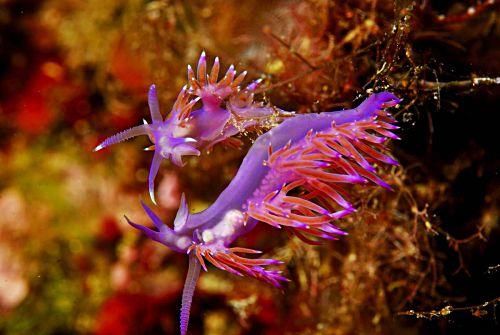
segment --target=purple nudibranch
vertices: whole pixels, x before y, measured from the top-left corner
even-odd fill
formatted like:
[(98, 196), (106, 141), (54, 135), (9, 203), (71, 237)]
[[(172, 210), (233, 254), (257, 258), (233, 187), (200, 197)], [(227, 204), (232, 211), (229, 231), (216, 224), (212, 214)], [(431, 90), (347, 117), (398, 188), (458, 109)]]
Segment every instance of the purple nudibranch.
[(314, 244), (323, 239), (332, 240), (346, 233), (333, 223), (356, 210), (349, 200), (349, 186), (356, 184), (371, 184), (390, 189), (389, 185), (377, 175), (374, 163), (399, 164), (389, 155), (386, 145), (388, 139), (400, 139), (391, 131), (398, 128), (393, 117), (385, 109), (396, 105), (401, 101), (390, 92), (374, 93), (356, 108), (348, 110), (298, 115), (288, 119), (258, 138), (247, 153), (235, 177), (212, 205), (202, 212), (190, 214), (184, 194), (172, 229), (166, 225), (143, 203), (144, 209), (153, 222), (156, 230), (128, 221), (132, 226), (140, 230), (148, 237), (178, 252), (189, 254), (189, 269), (183, 293), (181, 312), (181, 334), (186, 335), (191, 303), (197, 279), (201, 268), (207, 271), (207, 261), (218, 268), (240, 276), (246, 275), (257, 278), (278, 287), (287, 280), (280, 272), (266, 267), (281, 264), (279, 260), (241, 257), (241, 254), (259, 254), (257, 250), (230, 246), (236, 239), (252, 230), (259, 221), (275, 227), (288, 230), (306, 242)]
[[(173, 106), (170, 114), (164, 120), (160, 112), (156, 86), (151, 84), (148, 95), (148, 101), (151, 117), (151, 124), (147, 123), (122, 131), (106, 139), (93, 150), (98, 151), (111, 145), (142, 135), (147, 135), (154, 144), (145, 150), (155, 150), (149, 173), (148, 184), (151, 200), (156, 204), (154, 193), (154, 181), (159, 169), (162, 160), (166, 159), (178, 166), (184, 166), (182, 158), (186, 156), (199, 156), (202, 149), (208, 149), (220, 142), (236, 145), (241, 143), (233, 136), (249, 128), (273, 119), (277, 121), (294, 114), (254, 101), (255, 92), (262, 80), (255, 80), (243, 89), (240, 85), (246, 76), (246, 71), (238, 75), (232, 64), (222, 79), (218, 81), (220, 66), (219, 59), (215, 58), (211, 71), (207, 74), (207, 64), (205, 52), (202, 52), (198, 63), (196, 76), (192, 68), (188, 66), (188, 85), (184, 86), (180, 92)], [(198, 104), (202, 104), (200, 108), (194, 109)]]

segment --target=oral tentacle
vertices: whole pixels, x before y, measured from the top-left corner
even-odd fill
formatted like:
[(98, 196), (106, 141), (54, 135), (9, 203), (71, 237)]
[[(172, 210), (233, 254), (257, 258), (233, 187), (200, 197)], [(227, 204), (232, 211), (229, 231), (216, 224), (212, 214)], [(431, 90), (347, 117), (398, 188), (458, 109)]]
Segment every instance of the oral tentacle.
[(200, 156), (201, 152), (192, 145), (188, 143), (183, 143), (185, 144), (180, 144), (175, 147), (174, 148), (171, 157), (172, 162), (176, 165), (179, 166), (184, 166), (182, 159), (183, 156)]
[(148, 184), (149, 194), (152, 201), (156, 206), (157, 204), (155, 199), (154, 188), (154, 184), (155, 178), (159, 170), (160, 165), (163, 158), (160, 153), (156, 150), (153, 157), (148, 178)]
[(158, 230), (160, 233), (171, 232), (173, 231), (169, 228), (169, 227), (165, 225), (161, 219), (141, 200), (141, 204), (144, 210), (150, 218), (152, 221), (154, 225)]
[[(177, 252), (186, 252), (192, 243), (192, 239), (185, 234), (181, 234), (173, 230), (164, 223), (145, 203), (141, 201), (142, 207), (154, 225), (156, 230), (130, 221), (126, 215), (125, 218), (128, 224), (144, 233), (149, 238), (164, 245)], [(181, 216), (183, 215), (181, 210)], [(185, 214), (186, 218), (187, 214)]]
[[(125, 216), (127, 223), (136, 229), (139, 230), (150, 239), (160, 243), (168, 247), (173, 250), (178, 252), (182, 252), (187, 246), (189, 242), (185, 237), (179, 237), (176, 233), (166, 226), (160, 231), (156, 231), (145, 226), (135, 223)], [(179, 243), (180, 238), (184, 239)]]

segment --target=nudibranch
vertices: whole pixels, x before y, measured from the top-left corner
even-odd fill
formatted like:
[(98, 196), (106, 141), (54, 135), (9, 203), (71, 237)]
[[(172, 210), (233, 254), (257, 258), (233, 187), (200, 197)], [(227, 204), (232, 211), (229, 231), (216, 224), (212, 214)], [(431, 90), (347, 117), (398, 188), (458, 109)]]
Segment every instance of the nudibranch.
[[(147, 123), (128, 129), (106, 139), (93, 150), (98, 151), (109, 146), (140, 135), (148, 135), (153, 144), (145, 150), (154, 150), (154, 154), (150, 169), (148, 181), (149, 191), (151, 199), (155, 204), (154, 189), (154, 180), (163, 159), (168, 159), (177, 166), (183, 166), (182, 156), (191, 155), (200, 156), (200, 150), (208, 149), (217, 143), (224, 141), (234, 146), (239, 144), (239, 140), (233, 136), (251, 127), (270, 124), (293, 114), (254, 100), (255, 92), (262, 80), (255, 80), (242, 89), (240, 85), (246, 76), (247, 72), (243, 72), (238, 75), (233, 65), (229, 67), (223, 78), (219, 81), (220, 62), (216, 56), (210, 73), (207, 72), (207, 64), (206, 55), (203, 51), (198, 62), (196, 76), (192, 67), (188, 66), (188, 85), (184, 86), (178, 96), (169, 115), (164, 120), (160, 112), (156, 86), (151, 84), (148, 95), (148, 101), (152, 124)], [(194, 110), (199, 101), (201, 107)]]
[(397, 161), (388, 154), (387, 140), (400, 138), (391, 131), (398, 128), (394, 119), (386, 109), (394, 106), (401, 101), (390, 92), (374, 93), (356, 108), (348, 110), (299, 115), (289, 118), (257, 139), (247, 153), (235, 177), (210, 207), (200, 213), (189, 213), (184, 194), (172, 229), (165, 225), (155, 213), (143, 203), (144, 208), (157, 230), (137, 224), (126, 218), (129, 224), (143, 232), (146, 236), (178, 252), (189, 254), (189, 268), (183, 292), (180, 320), (181, 335), (186, 335), (191, 303), (200, 269), (207, 270), (207, 262), (218, 268), (240, 276), (251, 276), (278, 287), (287, 279), (278, 271), (267, 267), (280, 264), (279, 260), (245, 257), (241, 254), (259, 254), (257, 250), (230, 246), (237, 238), (253, 229), (260, 221), (277, 228), (288, 230), (306, 242), (314, 244), (322, 239), (331, 240), (347, 233), (335, 225), (336, 221), (357, 210), (350, 201), (352, 184), (370, 184), (390, 189), (389, 185), (378, 176), (375, 164), (397, 165)]

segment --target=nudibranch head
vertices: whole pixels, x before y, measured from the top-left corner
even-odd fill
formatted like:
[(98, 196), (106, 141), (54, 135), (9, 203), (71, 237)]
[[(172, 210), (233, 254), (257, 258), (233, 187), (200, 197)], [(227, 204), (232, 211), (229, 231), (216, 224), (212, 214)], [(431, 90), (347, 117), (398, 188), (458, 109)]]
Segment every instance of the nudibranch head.
[[(141, 205), (153, 223), (156, 230), (134, 223), (126, 215), (125, 217), (126, 221), (133, 227), (139, 230), (149, 238), (166, 246), (173, 250), (181, 253), (186, 252), (193, 242), (192, 238), (187, 235), (178, 234), (170, 228), (141, 200)], [(187, 212), (182, 213), (182, 205), (177, 216), (178, 218), (180, 212), (182, 217), (182, 215), (187, 215)]]
[(173, 115), (188, 114), (199, 99), (195, 99), (189, 100), (186, 87), (183, 88), (179, 94), (175, 103), (170, 117), (164, 120), (161, 115), (156, 87), (154, 84), (150, 86), (148, 94), (148, 102), (152, 123), (148, 124), (145, 120), (142, 125), (130, 128), (106, 139), (93, 150), (98, 151), (109, 146), (129, 139), (141, 135), (147, 135), (154, 144), (145, 150), (154, 150), (154, 154), (150, 169), (148, 181), (149, 187), (149, 191), (151, 199), (155, 204), (154, 189), (154, 181), (159, 169), (162, 159), (168, 159), (178, 166), (183, 166), (182, 156), (191, 155), (200, 156), (200, 151), (196, 148), (197, 140), (188, 136), (183, 136), (183, 130), (180, 126), (180, 121), (176, 119)]

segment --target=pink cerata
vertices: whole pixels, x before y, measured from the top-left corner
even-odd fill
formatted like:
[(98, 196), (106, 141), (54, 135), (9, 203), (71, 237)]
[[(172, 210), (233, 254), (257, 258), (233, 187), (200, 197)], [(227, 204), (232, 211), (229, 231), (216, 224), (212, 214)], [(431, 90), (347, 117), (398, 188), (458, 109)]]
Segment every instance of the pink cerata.
[[(239, 86), (246, 73), (237, 76), (232, 65), (222, 79), (218, 82), (219, 62), (217, 58), (209, 75), (206, 71), (206, 56), (202, 52), (196, 78), (193, 69), (188, 67), (189, 87), (183, 88), (169, 116), (164, 121), (160, 115), (155, 86), (151, 86), (149, 96), (152, 124), (146, 124), (132, 128), (109, 138), (99, 145), (96, 150), (138, 135), (148, 135), (156, 146), (149, 181), (150, 197), (154, 199), (154, 177), (157, 173), (161, 159), (168, 159), (181, 166), (183, 155), (200, 155), (199, 150), (229, 139), (243, 130), (273, 116), (282, 122), (259, 137), (248, 151), (235, 177), (210, 207), (200, 213), (190, 213), (184, 194), (172, 228), (167, 225), (142, 201), (142, 206), (154, 224), (155, 230), (137, 224), (126, 218), (128, 223), (141, 231), (148, 237), (178, 252), (189, 254), (189, 268), (183, 291), (180, 319), (180, 334), (187, 334), (191, 303), (201, 267), (207, 272), (207, 263), (236, 275), (254, 277), (278, 287), (287, 280), (280, 271), (268, 268), (283, 262), (272, 259), (245, 257), (241, 254), (260, 254), (257, 250), (231, 246), (237, 238), (249, 232), (259, 223), (268, 224), (276, 228), (288, 230), (305, 242), (314, 244), (323, 239), (332, 240), (347, 234), (334, 224), (356, 210), (350, 200), (352, 185), (363, 184), (390, 189), (389, 185), (378, 176), (374, 165), (398, 165), (397, 161), (388, 154), (387, 139), (400, 139), (392, 131), (398, 128), (393, 117), (386, 109), (396, 105), (401, 101), (390, 92), (373, 93), (355, 109), (309, 114), (296, 114), (255, 102), (253, 94), (260, 82), (254, 81), (243, 90)], [(192, 111), (193, 106), (200, 100), (202, 108)]]

